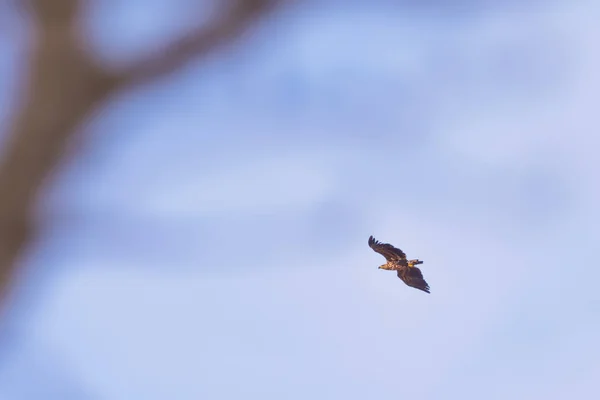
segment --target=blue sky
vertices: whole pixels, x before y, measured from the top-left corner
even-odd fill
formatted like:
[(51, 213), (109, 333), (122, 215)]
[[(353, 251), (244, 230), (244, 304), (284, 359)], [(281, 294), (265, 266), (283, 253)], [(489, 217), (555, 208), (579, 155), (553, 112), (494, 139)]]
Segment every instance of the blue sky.
[[(437, 9), (435, 0), (427, 3), (377, 1), (370, 4), (332, 2), (289, 9), (262, 25), (244, 41), (200, 63), (194, 63), (173, 78), (117, 98), (87, 129), (84, 151), (67, 166), (41, 206), (52, 223), (30, 256), (0, 353), (0, 399), (75, 399), (303, 399), (307, 398), (530, 399), (595, 398), (599, 393), (600, 297), (593, 286), (600, 275), (594, 261), (599, 235), (598, 103), (600, 58), (597, 51), (599, 5), (584, 1), (494, 5), (465, 1)], [(182, 25), (193, 20), (189, 2), (181, 1), (181, 12), (169, 2), (110, 4), (90, 9), (90, 38), (108, 66), (156, 48)], [(421, 267), (433, 293), (429, 295), (406, 287), (393, 273), (376, 269), (384, 260), (366, 246), (370, 234), (426, 262)], [(0, 64), (2, 85), (14, 85), (18, 61), (17, 34), (3, 34), (6, 56)], [(9, 92), (0, 97), (5, 118), (11, 100)]]

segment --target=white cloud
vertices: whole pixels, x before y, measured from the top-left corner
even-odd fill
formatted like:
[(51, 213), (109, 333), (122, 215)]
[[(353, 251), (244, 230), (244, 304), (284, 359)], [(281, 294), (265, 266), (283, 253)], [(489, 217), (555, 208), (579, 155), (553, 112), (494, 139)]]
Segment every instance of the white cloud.
[[(523, 170), (532, 165), (543, 163), (546, 167), (558, 166), (569, 171), (565, 175), (575, 172), (569, 168), (583, 159), (589, 159), (589, 149), (595, 147), (596, 138), (589, 132), (596, 130), (600, 123), (588, 110), (596, 103), (598, 81), (591, 72), (600, 68), (599, 58), (595, 56), (596, 38), (600, 33), (597, 24), (591, 24), (591, 15), (600, 15), (600, 9), (593, 7), (580, 8), (584, 3), (576, 3), (575, 7), (571, 4), (551, 7), (535, 16), (525, 13), (509, 18), (498, 15), (491, 26), (481, 25), (466, 27), (465, 32), (470, 39), (462, 48), (475, 64), (473, 68), (478, 68), (486, 64), (479, 52), (486, 51), (492, 55), (498, 45), (504, 43), (514, 47), (527, 43), (533, 49), (546, 48), (546, 53), (554, 56), (545, 58), (543, 53), (535, 55), (548, 62), (537, 65), (535, 75), (543, 75), (554, 70), (541, 91), (522, 82), (523, 89), (529, 89), (529, 93), (505, 92), (501, 89), (504, 82), (455, 81), (453, 88), (475, 93), (470, 97), (465, 97), (457, 92), (459, 108), (456, 99), (447, 98), (441, 103), (442, 115), (436, 119), (436, 136), (433, 144), (457, 157), (468, 159), (483, 167)], [(517, 24), (514, 18), (523, 22)]]
[[(226, 270), (216, 276), (194, 271), (177, 274), (124, 267), (107, 269), (105, 265), (82, 266), (57, 278), (30, 330), (33, 336), (42, 338), (64, 357), (96, 391), (111, 399), (140, 397), (158, 399), (168, 394), (183, 399), (219, 393), (226, 399), (243, 393), (269, 396), (296, 388), (299, 399), (313, 390), (326, 391), (335, 396), (357, 396), (376, 391), (380, 398), (392, 398), (396, 382), (387, 378), (386, 371), (393, 369), (416, 385), (406, 393), (431, 399), (436, 390), (425, 384), (441, 382), (473, 351), (472, 344), (481, 342), (514, 290), (526, 284), (521, 273), (496, 285), (503, 273), (504, 259), (492, 259), (498, 254), (518, 255), (521, 250), (506, 243), (499, 243), (492, 230), (480, 231), (472, 227), (454, 225), (454, 221), (438, 221), (436, 216), (397, 214), (389, 202), (365, 214), (364, 218), (370, 220), (379, 239), (392, 241), (425, 261), (423, 270), (432, 287), (432, 296), (407, 288), (394, 274), (375, 269), (383, 259), (368, 248), (365, 239), (360, 246), (333, 259), (328, 264), (308, 265), (303, 268), (258, 269), (249, 259), (250, 274)], [(521, 257), (511, 265), (520, 270), (527, 269), (528, 258)]]
[(211, 171), (199, 172), (197, 176), (189, 172), (187, 176), (181, 176), (176, 180), (163, 181), (152, 188), (154, 194), (142, 203), (140, 207), (152, 213), (172, 215), (206, 215), (267, 214), (298, 211), (317, 205), (331, 198), (336, 192), (337, 173), (344, 156), (331, 152), (284, 151), (283, 154), (276, 150), (244, 155), (243, 159), (230, 159), (225, 163), (216, 163)]

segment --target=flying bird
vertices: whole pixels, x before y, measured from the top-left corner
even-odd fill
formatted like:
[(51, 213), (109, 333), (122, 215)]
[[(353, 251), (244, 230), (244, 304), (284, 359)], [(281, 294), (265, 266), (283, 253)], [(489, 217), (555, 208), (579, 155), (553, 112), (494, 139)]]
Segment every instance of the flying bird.
[(371, 235), (367, 244), (376, 252), (384, 256), (387, 262), (384, 264), (378, 267), (378, 269), (390, 270), (396, 270), (399, 278), (408, 286), (430, 293), (429, 286), (425, 280), (419, 268), (414, 266), (424, 262), (417, 259), (407, 260), (405, 253), (401, 250), (387, 243), (382, 243), (378, 241)]

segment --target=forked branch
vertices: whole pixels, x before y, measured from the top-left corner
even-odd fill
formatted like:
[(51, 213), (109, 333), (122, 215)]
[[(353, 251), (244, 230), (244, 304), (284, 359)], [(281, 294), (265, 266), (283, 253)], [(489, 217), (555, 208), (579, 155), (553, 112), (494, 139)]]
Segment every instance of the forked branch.
[(0, 301), (6, 300), (7, 291), (28, 245), (36, 238), (36, 232), (33, 215), (44, 186), (53, 172), (65, 160), (69, 146), (88, 120), (115, 92), (150, 82), (174, 72), (191, 60), (206, 56), (218, 47), (237, 38), (248, 28), (285, 0), (231, 0), (223, 13), (205, 26), (199, 26), (171, 43), (161, 52), (135, 63), (121, 71), (107, 71), (96, 64), (86, 50), (80, 27), (80, 10), (83, 0), (21, 0), (23, 8), (29, 12), (34, 25), (32, 43), (28, 56), (28, 63), (21, 99), (21, 108), (17, 110), (4, 140), (0, 162)]

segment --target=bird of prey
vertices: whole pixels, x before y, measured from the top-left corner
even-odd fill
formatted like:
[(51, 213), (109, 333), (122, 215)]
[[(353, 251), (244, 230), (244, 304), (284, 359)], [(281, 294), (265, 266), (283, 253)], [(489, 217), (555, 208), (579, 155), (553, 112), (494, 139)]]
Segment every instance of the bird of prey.
[(384, 264), (378, 267), (379, 269), (390, 270), (396, 270), (399, 278), (408, 286), (430, 293), (429, 286), (425, 280), (419, 268), (414, 266), (424, 262), (417, 259), (407, 260), (405, 253), (401, 250), (389, 244), (379, 242), (372, 236), (370, 236), (368, 242), (369, 246), (376, 252), (384, 256), (387, 262)]

